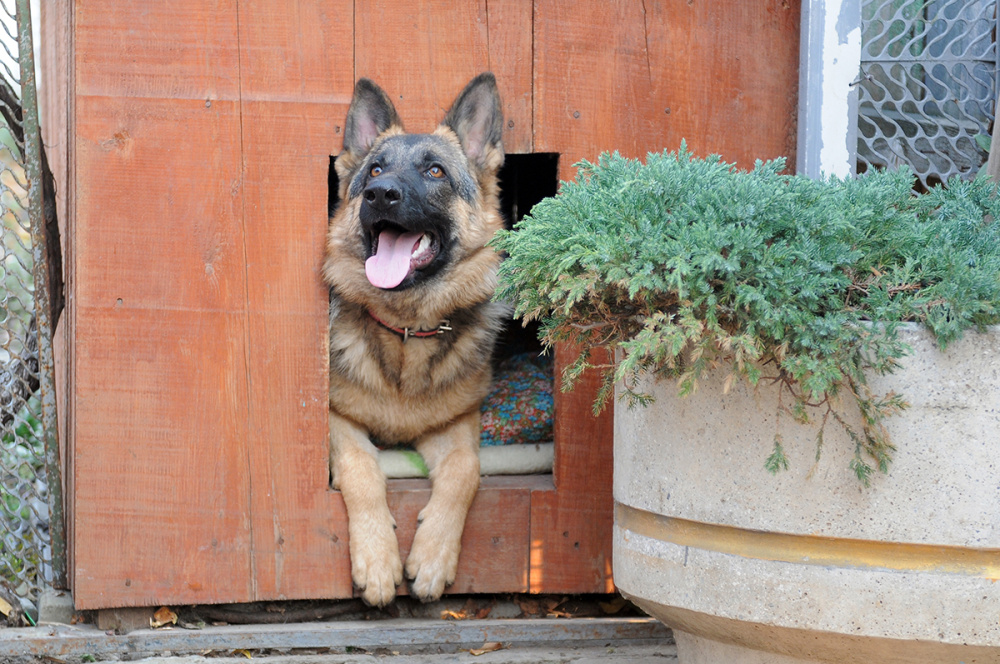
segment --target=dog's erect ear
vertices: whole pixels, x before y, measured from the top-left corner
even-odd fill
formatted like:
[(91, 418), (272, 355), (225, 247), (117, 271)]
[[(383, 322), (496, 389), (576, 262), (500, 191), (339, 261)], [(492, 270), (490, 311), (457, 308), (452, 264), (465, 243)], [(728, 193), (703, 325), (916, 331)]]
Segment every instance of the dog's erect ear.
[(489, 166), (500, 167), (495, 158), (497, 154), (501, 163), (503, 155), (502, 141), (503, 123), (502, 104), (493, 73), (485, 72), (473, 79), (457, 97), (442, 123), (452, 129), (458, 137), (466, 154), (474, 165), (479, 168)]
[(377, 137), (386, 130), (394, 125), (402, 128), (402, 124), (392, 103), (387, 94), (371, 80), (363, 78), (357, 81), (345, 123), (344, 150), (362, 158), (369, 150)]

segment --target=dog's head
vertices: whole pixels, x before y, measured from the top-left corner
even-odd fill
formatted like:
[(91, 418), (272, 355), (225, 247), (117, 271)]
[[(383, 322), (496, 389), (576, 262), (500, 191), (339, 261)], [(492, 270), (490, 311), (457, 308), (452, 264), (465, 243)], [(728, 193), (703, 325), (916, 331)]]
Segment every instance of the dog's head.
[(429, 298), (456, 300), (451, 291), (461, 290), (482, 300), (488, 297), (495, 286), (496, 253), (483, 246), (502, 225), (497, 202), (497, 171), (503, 162), (501, 102), (493, 75), (485, 72), (471, 81), (456, 99), (439, 127), (431, 134), (406, 134), (389, 96), (369, 79), (358, 80), (345, 125), (344, 151), (336, 159), (341, 205), (332, 219), (325, 272), (328, 282), (345, 298), (367, 304), (393, 300), (398, 304)]

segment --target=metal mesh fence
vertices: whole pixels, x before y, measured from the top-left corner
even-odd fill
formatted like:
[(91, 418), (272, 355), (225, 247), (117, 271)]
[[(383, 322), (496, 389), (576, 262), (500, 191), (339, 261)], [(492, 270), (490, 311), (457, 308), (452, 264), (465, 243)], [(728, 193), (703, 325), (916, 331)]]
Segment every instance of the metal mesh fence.
[(25, 50), (18, 45), (30, 39), (30, 25), (26, 32), (17, 20), (27, 14), (27, 5), (13, 0), (0, 0), (0, 171), (0, 339), (0, 580), (18, 596), (34, 599), (53, 578), (49, 500), (50, 494), (46, 471), (48, 430), (43, 412), (44, 384), (51, 386), (51, 377), (43, 375), (39, 358), (39, 326), (36, 314), (37, 233), (41, 214), (39, 192), (31, 190), (41, 184), (37, 174), (38, 150), (36, 110), (30, 107), (35, 122), (30, 121), (21, 102), (30, 98), (23, 86), (31, 85), (30, 101), (34, 104), (34, 77), (21, 77), (33, 59), (17, 57)]
[(947, 180), (951, 175), (973, 176), (986, 160), (997, 95), (997, 0), (862, 0), (862, 72), (859, 96), (858, 143), (858, 171), (909, 164), (925, 187)]

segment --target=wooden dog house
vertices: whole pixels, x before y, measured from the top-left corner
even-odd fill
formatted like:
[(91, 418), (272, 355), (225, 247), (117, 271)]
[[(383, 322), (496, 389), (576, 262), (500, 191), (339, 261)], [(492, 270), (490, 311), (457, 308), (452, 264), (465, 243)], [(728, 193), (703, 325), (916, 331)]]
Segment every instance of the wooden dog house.
[[(340, 495), (327, 487), (327, 294), (318, 276), (327, 222), (329, 158), (340, 151), (344, 117), (356, 76), (372, 77), (390, 93), (410, 132), (430, 130), (463, 84), (481, 70), (495, 71), (505, 102), (505, 147), (509, 153), (558, 152), (561, 180), (574, 177), (573, 163), (611, 149), (633, 157), (687, 143), (698, 154), (716, 153), (745, 167), (758, 158), (794, 157), (800, 6), (792, 0), (685, 0), (380, 0), (174, 0), (170, 1), (48, 0), (41, 5), (43, 135), (57, 181), (69, 302), (56, 335), (69, 540), (69, 580), (78, 609), (352, 596), (345, 515)], [(591, 416), (592, 383), (556, 398), (555, 471), (550, 475), (485, 479), (470, 515), (458, 578), (450, 592), (606, 593), (611, 590), (611, 419)], [(425, 481), (399, 480), (390, 488), (404, 556), (430, 485)]]

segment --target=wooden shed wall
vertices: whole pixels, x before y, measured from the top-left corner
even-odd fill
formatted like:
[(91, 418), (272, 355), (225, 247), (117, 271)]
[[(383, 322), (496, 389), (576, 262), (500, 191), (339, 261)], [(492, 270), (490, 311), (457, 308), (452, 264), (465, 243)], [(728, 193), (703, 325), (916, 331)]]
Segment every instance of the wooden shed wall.
[[(43, 4), (44, 128), (60, 188), (69, 299), (58, 337), (73, 589), (78, 608), (246, 601), (276, 598), (343, 597), (351, 595), (345, 514), (339, 494), (328, 489), (326, 402), (326, 293), (318, 276), (326, 224), (328, 158), (340, 151), (342, 126), (355, 77), (371, 76), (390, 93), (409, 131), (429, 131), (465, 82), (484, 69), (495, 71), (505, 102), (507, 152), (558, 152), (561, 179), (573, 178), (572, 163), (610, 149), (635, 157), (686, 142), (698, 154), (716, 153), (747, 167), (757, 158), (794, 157), (799, 7), (788, 0), (534, 0), (378, 0), (171, 0), (54, 0)], [(585, 389), (557, 398), (557, 459), (554, 477), (487, 480), (470, 516), (457, 592), (597, 592), (610, 590), (610, 416), (590, 417), (590, 396)], [(399, 482), (391, 491), (404, 551), (412, 535), (412, 520), (427, 496), (426, 482)]]

